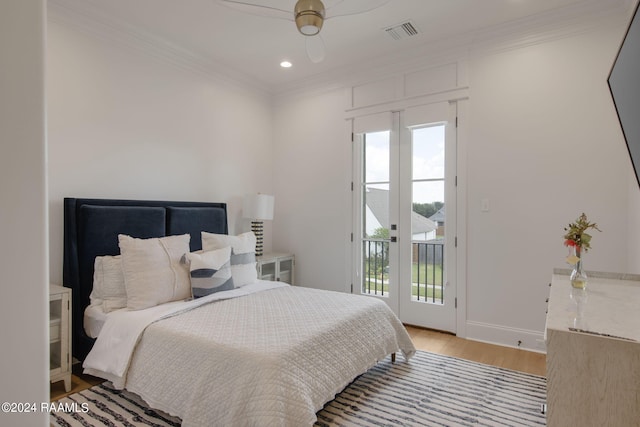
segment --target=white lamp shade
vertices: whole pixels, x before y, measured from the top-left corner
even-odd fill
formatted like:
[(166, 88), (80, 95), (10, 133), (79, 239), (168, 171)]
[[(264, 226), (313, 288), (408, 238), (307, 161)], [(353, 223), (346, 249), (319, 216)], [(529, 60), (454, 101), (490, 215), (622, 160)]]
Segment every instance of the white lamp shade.
[(262, 194), (253, 194), (244, 196), (243, 209), (243, 217), (255, 220), (272, 220), (274, 213), (274, 196)]

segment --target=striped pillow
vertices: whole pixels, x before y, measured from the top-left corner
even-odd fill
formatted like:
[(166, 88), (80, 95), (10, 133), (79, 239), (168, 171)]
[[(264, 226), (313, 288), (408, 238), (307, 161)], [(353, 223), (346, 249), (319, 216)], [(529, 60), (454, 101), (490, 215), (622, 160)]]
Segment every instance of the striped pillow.
[(240, 287), (257, 281), (257, 275), (255, 254), (256, 238), (253, 232), (247, 232), (236, 236), (208, 233), (209, 232), (201, 232), (203, 250), (213, 250), (225, 247), (231, 246), (231, 268), (235, 286)]
[(226, 247), (221, 249), (197, 253), (187, 253), (184, 257), (185, 262), (189, 263), (190, 278), (193, 297), (198, 298), (218, 292), (233, 289), (235, 288), (233, 279), (231, 273), (230, 259), (231, 253), (231, 247)]

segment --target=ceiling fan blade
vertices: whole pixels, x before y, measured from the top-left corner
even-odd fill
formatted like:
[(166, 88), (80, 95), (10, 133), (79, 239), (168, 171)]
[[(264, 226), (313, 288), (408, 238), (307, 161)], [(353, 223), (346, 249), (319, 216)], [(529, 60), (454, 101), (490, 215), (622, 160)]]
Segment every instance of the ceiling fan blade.
[(391, 0), (340, 0), (331, 6), (326, 8), (326, 19), (328, 19), (339, 16), (353, 15), (370, 11), (378, 8), (389, 2)]
[(323, 40), (319, 34), (312, 36), (305, 36), (306, 52), (310, 60), (314, 63), (320, 63), (325, 59), (326, 53), (325, 45)]
[(281, 19), (292, 21), (296, 18), (291, 10), (284, 10), (269, 6), (244, 1), (232, 0), (218, 0), (223, 5), (242, 12), (265, 17)]

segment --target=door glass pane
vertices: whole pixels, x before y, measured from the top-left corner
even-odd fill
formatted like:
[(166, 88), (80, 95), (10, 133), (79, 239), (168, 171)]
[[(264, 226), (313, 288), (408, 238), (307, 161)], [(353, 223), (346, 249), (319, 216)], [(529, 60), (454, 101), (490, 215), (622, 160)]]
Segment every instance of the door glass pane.
[(390, 131), (383, 131), (381, 132), (367, 133), (364, 137), (364, 183), (384, 182), (389, 183), (390, 149)]
[(389, 220), (389, 184), (373, 184), (369, 185), (365, 185), (363, 196), (365, 213), (364, 218), (364, 237), (369, 238), (389, 238), (389, 232), (388, 228)]
[(445, 207), (444, 203), (445, 175), (444, 125), (412, 130), (412, 216), (411, 220), (412, 240), (412, 299), (428, 303), (443, 304), (444, 298), (444, 267)]
[(387, 296), (389, 291), (389, 188), (390, 166), (390, 131), (366, 133), (363, 139), (363, 172), (361, 189), (362, 193), (362, 213), (363, 211), (361, 236), (362, 242), (362, 292), (374, 295)]
[(412, 137), (413, 155), (412, 162), (413, 180), (426, 179), (444, 179), (445, 173), (445, 153), (444, 149), (445, 137), (445, 128), (443, 125), (429, 127), (412, 130)]

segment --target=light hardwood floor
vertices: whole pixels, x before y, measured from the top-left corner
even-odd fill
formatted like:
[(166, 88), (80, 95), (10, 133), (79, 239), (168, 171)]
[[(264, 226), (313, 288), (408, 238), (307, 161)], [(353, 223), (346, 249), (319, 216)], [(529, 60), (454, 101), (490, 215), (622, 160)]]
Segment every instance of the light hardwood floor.
[(546, 376), (546, 358), (545, 354), (490, 344), (459, 338), (453, 335), (436, 331), (407, 326), (408, 331), (417, 349), (460, 358), (541, 376)]
[(64, 388), (64, 382), (62, 381), (57, 382), (50, 385), (50, 397), (51, 401), (55, 401), (67, 396), (81, 391), (87, 389), (104, 381), (103, 379), (83, 374), (81, 364), (77, 364), (73, 365), (71, 381), (71, 388), (69, 392), (66, 392)]
[[(460, 358), (505, 368), (529, 373), (541, 376), (545, 376), (545, 368), (546, 360), (544, 354), (462, 339), (450, 334), (408, 326), (406, 327), (417, 349)], [(80, 365), (74, 365), (72, 380), (72, 388), (70, 392), (65, 392), (63, 382), (52, 384), (50, 389), (52, 401), (80, 391), (102, 382), (101, 379), (82, 374)]]

